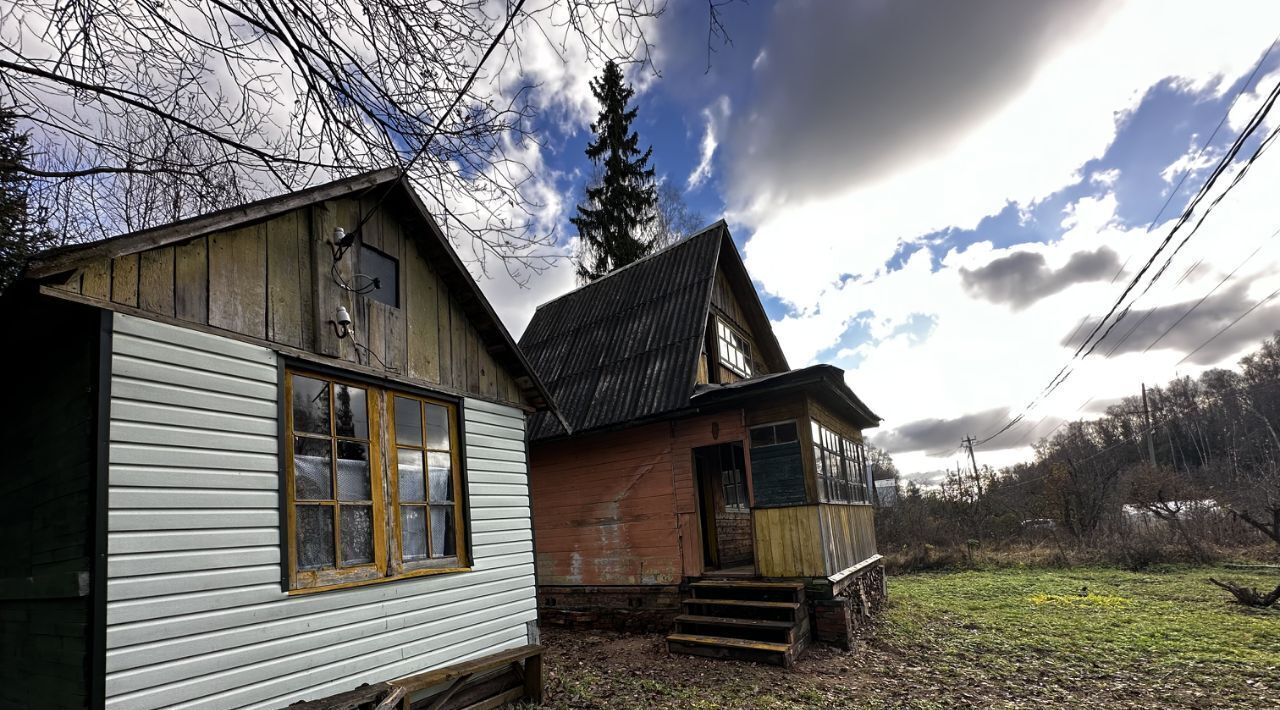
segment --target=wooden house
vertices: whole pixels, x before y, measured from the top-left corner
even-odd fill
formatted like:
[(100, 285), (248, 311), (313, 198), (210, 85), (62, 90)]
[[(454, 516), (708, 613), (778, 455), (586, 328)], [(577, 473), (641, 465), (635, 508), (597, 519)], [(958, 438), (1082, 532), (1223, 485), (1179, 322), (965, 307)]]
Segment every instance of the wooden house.
[(679, 632), (669, 638), (671, 649), (713, 655), (732, 653), (788, 665), (812, 636), (845, 645), (883, 595), (861, 432), (880, 420), (846, 385), (842, 371), (826, 364), (791, 370), (726, 226), (723, 221), (671, 247), (622, 268), (538, 308), (520, 344), (571, 427), (542, 413), (531, 418), (530, 449), (540, 609), (545, 620), (667, 627), (674, 618)]
[(154, 229), (43, 254), (3, 299), (9, 403), (0, 440), (6, 458), (0, 484), (0, 707), (279, 708), (301, 701), (376, 699), (407, 708), (426, 693), (454, 706), (488, 706), (541, 689), (525, 436), (527, 414), (550, 411), (546, 391), (429, 214), (396, 170), (384, 170)]

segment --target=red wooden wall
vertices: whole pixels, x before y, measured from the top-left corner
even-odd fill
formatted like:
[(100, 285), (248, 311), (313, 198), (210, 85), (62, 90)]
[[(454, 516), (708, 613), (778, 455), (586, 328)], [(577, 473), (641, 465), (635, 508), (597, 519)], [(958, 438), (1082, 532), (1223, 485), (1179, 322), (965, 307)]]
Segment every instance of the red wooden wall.
[(538, 580), (540, 585), (614, 585), (677, 584), (683, 576), (701, 575), (703, 563), (691, 448), (745, 439), (741, 410), (727, 412), (532, 445), (530, 455), (532, 497)]

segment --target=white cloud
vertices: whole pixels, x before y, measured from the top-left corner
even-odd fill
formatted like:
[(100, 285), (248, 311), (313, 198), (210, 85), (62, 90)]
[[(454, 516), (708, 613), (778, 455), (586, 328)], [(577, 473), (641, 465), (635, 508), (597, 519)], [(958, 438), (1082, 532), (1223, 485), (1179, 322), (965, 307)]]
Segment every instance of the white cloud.
[(729, 98), (723, 94), (712, 106), (703, 109), (702, 114), (705, 122), (705, 126), (700, 148), (701, 152), (699, 163), (687, 178), (687, 190), (694, 190), (701, 186), (712, 174), (712, 160), (718, 145), (717, 132), (717, 127), (729, 118), (731, 112)]
[[(932, 271), (932, 251), (922, 248), (899, 270), (860, 282), (852, 282), (824, 297), (823, 309), (817, 316), (785, 319), (780, 334), (838, 327), (839, 314), (870, 307), (876, 312), (873, 341), (852, 349), (863, 359), (847, 373), (851, 387), (885, 419), (885, 431), (922, 419), (949, 419), (1006, 406), (1017, 412), (1028, 404), (1072, 354), (1062, 343), (1086, 314), (1102, 315), (1118, 295), (1123, 283), (1105, 280), (1075, 284), (1020, 311), (977, 299), (965, 291), (960, 269), (978, 267), (1016, 252), (1031, 251), (1043, 255), (1050, 267), (1060, 268), (1073, 254), (1106, 246), (1139, 264), (1148, 257), (1169, 223), (1149, 234), (1144, 229), (1117, 226), (1114, 197), (1087, 198), (1069, 207), (1071, 227), (1052, 244), (1026, 244), (998, 250), (985, 241), (942, 254), (942, 269)], [(1266, 155), (1205, 223), (1157, 285), (1139, 303), (1094, 356), (1079, 363), (1067, 384), (1027, 414), (1024, 425), (980, 451), (981, 463), (999, 466), (1030, 458), (1029, 443), (1051, 431), (1055, 421), (1089, 416), (1082, 404), (1137, 393), (1141, 382), (1160, 384), (1178, 375), (1195, 375), (1212, 365), (1232, 366), (1240, 355), (1257, 347), (1257, 339), (1274, 327), (1274, 313), (1261, 309), (1223, 336), (1224, 348), (1209, 362), (1177, 364), (1188, 351), (1280, 285), (1280, 207), (1270, 194), (1280, 175), (1280, 156)], [(1222, 312), (1198, 311), (1203, 323), (1191, 318), (1149, 352), (1141, 352), (1154, 339), (1150, 325), (1141, 329), (1111, 358), (1104, 357), (1152, 307), (1195, 302), (1261, 245), (1261, 249), (1227, 285), (1243, 289), (1241, 302)], [(926, 343), (913, 343), (907, 335), (891, 335), (893, 324), (905, 322), (914, 312), (934, 315), (937, 325)], [(894, 456), (903, 471), (937, 470), (941, 461), (920, 451)], [(792, 353), (795, 341), (782, 340), (797, 365), (814, 353)], [(1199, 277), (1177, 283), (1182, 273), (1198, 262)], [(980, 437), (992, 431), (974, 431)]]
[[(1181, 77), (1186, 88), (1222, 90), (1225, 77), (1237, 77), (1247, 72), (1273, 37), (1272, 28), (1280, 24), (1280, 4), (1254, 5), (1250, 23), (1239, 23), (1237, 12), (1205, 13), (1195, 3), (1175, 8), (1165, 2), (1132, 2), (1117, 10), (1103, 26), (1045, 60), (1022, 92), (992, 112), (949, 147), (907, 163), (877, 179), (825, 197), (778, 204), (754, 191), (749, 177), (731, 187), (734, 220), (756, 230), (745, 250), (749, 268), (766, 290), (802, 310), (812, 310), (842, 274), (871, 274), (891, 257), (901, 243), (949, 227), (970, 229), (1011, 202), (1028, 206), (1079, 180), (1083, 164), (1101, 156), (1117, 135), (1118, 118), (1135, 108), (1148, 88), (1168, 77)], [(767, 171), (768, 165), (757, 165), (756, 172)]]
[[(1250, 70), (1280, 23), (1280, 4), (1238, 4), (1235, 10), (1205, 14), (1199, 5), (1138, 0), (1122, 6), (1099, 27), (1045, 58), (1025, 87), (948, 146), (878, 176), (821, 197), (783, 202), (753, 192), (748, 180), (733, 185), (733, 221), (754, 232), (745, 248), (748, 267), (766, 290), (793, 307), (775, 327), (792, 365), (800, 366), (838, 342), (857, 313), (871, 311), (869, 341), (851, 348), (861, 360), (848, 374), (850, 384), (885, 420), (886, 429), (927, 418), (951, 418), (1007, 405), (1018, 412), (1049, 380), (1071, 353), (1059, 343), (1087, 314), (1104, 312), (1121, 288), (1107, 279), (1074, 285), (1019, 311), (974, 298), (963, 289), (960, 268), (974, 269), (1019, 249), (1040, 252), (1049, 268), (1061, 268), (1074, 253), (1108, 247), (1133, 264), (1143, 263), (1164, 233), (1122, 228), (1115, 220), (1115, 196), (1106, 194), (1077, 201), (1061, 216), (1065, 234), (1053, 242), (997, 249), (985, 241), (943, 254), (920, 247), (897, 272), (883, 266), (902, 246), (947, 228), (969, 229), (1012, 204), (1023, 214), (1050, 195), (1085, 178), (1083, 166), (1106, 153), (1127, 113), (1135, 109), (1149, 88), (1172, 76), (1182, 90), (1220, 94)], [(1210, 220), (1140, 307), (1182, 302), (1200, 295), (1240, 262), (1280, 221), (1280, 206), (1264, 188), (1280, 181), (1280, 160), (1268, 154)], [(1202, 365), (1174, 367), (1183, 350), (1155, 350), (1086, 360), (1052, 399), (1026, 415), (1032, 426), (1044, 417), (1078, 418), (1078, 406), (1091, 396), (1114, 397), (1134, 393), (1142, 381), (1157, 382), (1203, 369)], [(1256, 298), (1280, 285), (1280, 248), (1261, 253), (1237, 278), (1250, 282), (1248, 297)], [(935, 317), (936, 325), (924, 344), (894, 330), (917, 313)], [(943, 462), (919, 452), (897, 456), (903, 471), (936, 471)], [(1030, 456), (1026, 447), (981, 452), (982, 462), (1002, 466)], [(1198, 279), (1169, 288), (1196, 259), (1205, 260)], [(1089, 176), (1096, 189), (1108, 189), (1118, 176), (1103, 172)], [(1048, 423), (1033, 431), (1034, 437), (1048, 433)], [(1220, 358), (1229, 365), (1239, 352)]]

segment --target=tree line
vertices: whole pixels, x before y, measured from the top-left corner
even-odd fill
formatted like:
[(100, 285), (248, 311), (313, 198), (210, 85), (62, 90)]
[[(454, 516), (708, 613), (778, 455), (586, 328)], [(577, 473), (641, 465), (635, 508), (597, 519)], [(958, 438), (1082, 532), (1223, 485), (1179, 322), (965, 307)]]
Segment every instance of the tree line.
[(1280, 335), (1279, 331), (1239, 361), (1237, 369), (1216, 368), (1146, 388), (1145, 397), (1136, 394), (1109, 405), (1102, 417), (1065, 423), (1034, 445), (1034, 460), (997, 470), (987, 468), (950, 471), (939, 489), (926, 491), (909, 483), (899, 494), (897, 504), (879, 515), (882, 542), (892, 545), (946, 545), (949, 541), (968, 540), (971, 547), (1037, 540), (1104, 551), (1135, 567), (1160, 555), (1151, 546), (1174, 546), (1189, 559), (1208, 562), (1222, 548), (1264, 543), (1280, 554)]

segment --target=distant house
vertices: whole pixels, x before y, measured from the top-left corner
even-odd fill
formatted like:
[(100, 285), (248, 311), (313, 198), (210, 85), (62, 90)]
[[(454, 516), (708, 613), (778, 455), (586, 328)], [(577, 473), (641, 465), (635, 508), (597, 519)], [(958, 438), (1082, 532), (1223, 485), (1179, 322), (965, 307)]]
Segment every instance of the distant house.
[[(724, 222), (539, 307), (520, 343), (571, 427), (572, 435), (557, 418), (540, 413), (531, 418), (530, 447), (539, 595), (544, 620), (666, 627), (674, 617), (681, 632), (670, 637), (671, 649), (713, 655), (732, 652), (766, 661), (789, 663), (812, 635), (847, 646), (857, 625), (884, 594), (861, 432), (881, 421), (847, 386), (842, 371), (826, 364), (791, 370)], [(752, 633), (748, 617), (767, 623), (764, 637)], [(750, 646), (751, 640), (777, 642), (763, 650)]]
[(533, 555), (525, 451), (526, 414), (551, 408), (546, 392), (416, 194), (390, 169), (158, 228), (44, 254), (4, 299), (8, 409), (0, 440), (6, 458), (0, 498), (0, 620), (0, 705), (7, 707), (274, 708), (342, 693), (421, 696), (465, 660), (461, 675), (523, 662), (523, 678), (484, 686), (503, 699), (539, 691)]

